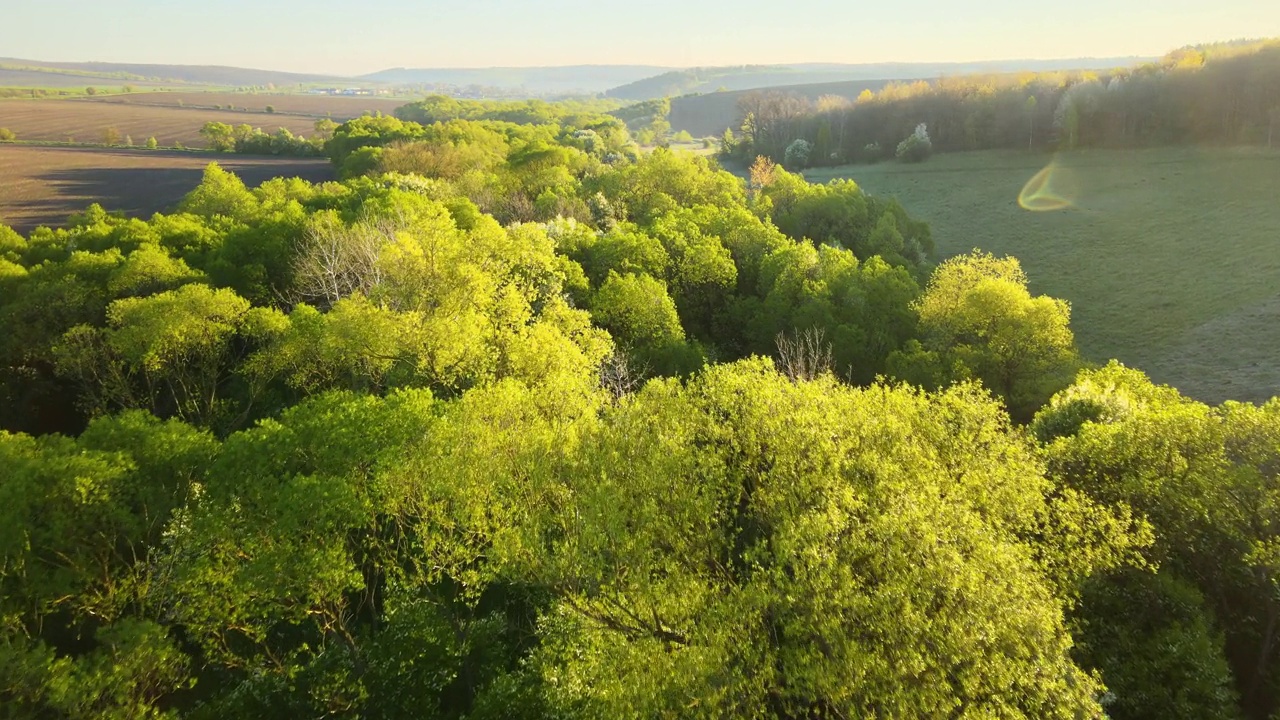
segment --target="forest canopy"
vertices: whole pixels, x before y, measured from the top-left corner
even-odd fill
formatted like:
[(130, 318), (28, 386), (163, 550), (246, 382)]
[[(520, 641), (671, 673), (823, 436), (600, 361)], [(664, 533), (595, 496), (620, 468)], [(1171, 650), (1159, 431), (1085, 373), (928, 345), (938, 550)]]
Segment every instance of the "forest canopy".
[(937, 262), (930, 229), (895, 201), (869, 195), (850, 180), (817, 185), (761, 157), (743, 181), (706, 158), (659, 149), (642, 153), (621, 118), (591, 107), (430, 100), (391, 116), (365, 116), (334, 128), (325, 148), (342, 181), (273, 180), (253, 189), (215, 164), (174, 212), (132, 220), (93, 205), (62, 229), (0, 230), (0, 706), (13, 718), (505, 717), (1267, 718), (1278, 708), (1280, 404), (1205, 406), (1116, 363), (1093, 367), (1077, 354), (1065, 301), (1033, 295), (1018, 260), (977, 252)]

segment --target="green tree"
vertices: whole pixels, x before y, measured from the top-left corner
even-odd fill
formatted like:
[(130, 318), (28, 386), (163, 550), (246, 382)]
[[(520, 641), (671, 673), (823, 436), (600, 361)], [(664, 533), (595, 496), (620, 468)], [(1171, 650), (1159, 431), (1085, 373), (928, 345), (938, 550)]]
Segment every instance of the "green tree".
[[(714, 368), (687, 387), (654, 382), (633, 401), (613, 409), (579, 452), (581, 475), (564, 477), (578, 502), (542, 536), (556, 538), (549, 569), (562, 591), (546, 617), (534, 664), (556, 708), (572, 717), (681, 715), (790, 717), (817, 712), (838, 716), (927, 716), (949, 707), (1013, 717), (1101, 717), (1094, 695), (1101, 689), (1072, 663), (1058, 604), (1017, 540), (1045, 504), (1032, 450), (1005, 439), (994, 446), (965, 439), (999, 437), (1000, 411), (967, 388), (930, 401), (910, 390), (851, 391), (827, 382), (794, 384), (758, 361)], [(882, 420), (889, 415), (902, 424), (890, 431)], [(876, 451), (862, 443), (874, 435)]]
[(1028, 119), (1028, 150), (1034, 149), (1035, 125), (1035, 114), (1038, 102), (1036, 97), (1033, 95), (1028, 97), (1024, 105), (1026, 115)]
[(121, 408), (144, 408), (162, 416), (177, 416), (199, 425), (234, 423), (236, 407), (228, 396), (235, 367), (266, 311), (251, 311), (248, 302), (229, 290), (214, 290), (202, 284), (193, 284), (145, 298), (128, 298), (112, 302), (107, 311), (108, 329), (79, 326), (69, 331), (56, 351), (59, 373), (83, 385), (86, 406), (92, 415)]
[(787, 146), (785, 153), (785, 165), (792, 170), (801, 170), (808, 167), (813, 150), (812, 144), (803, 139), (796, 139)]
[(230, 125), (218, 122), (207, 122), (201, 129), (199, 133), (205, 140), (209, 148), (216, 151), (230, 152), (235, 149), (236, 142), (234, 130)]
[(675, 306), (662, 283), (647, 275), (619, 275), (611, 271), (592, 301), (592, 315), (597, 322), (625, 344), (655, 347), (682, 340), (684, 335)]
[(900, 377), (935, 386), (959, 379), (977, 379), (1004, 400), (1015, 418), (1026, 421), (1058, 390), (1068, 386), (1080, 364), (1069, 325), (1070, 311), (1066, 301), (1029, 295), (1026, 278), (1016, 258), (999, 258), (979, 251), (951, 259), (937, 267), (915, 309), (919, 316), (923, 341), (889, 359), (890, 370)]
[[(1274, 710), (1274, 699), (1267, 687), (1277, 675), (1280, 604), (1273, 593), (1280, 570), (1275, 554), (1280, 460), (1280, 402), (1274, 400), (1262, 407), (1231, 402), (1215, 409), (1181, 396), (1176, 390), (1151, 383), (1143, 374), (1115, 363), (1081, 374), (1076, 383), (1057, 395), (1037, 417), (1031, 428), (1047, 445), (1049, 472), (1059, 482), (1109, 506), (1127, 506), (1152, 525), (1155, 541), (1147, 554), (1169, 576), (1154, 605), (1168, 608), (1152, 618), (1171, 622), (1163, 632), (1184, 636), (1175, 655), (1164, 645), (1123, 645), (1122, 638), (1149, 635), (1145, 619), (1109, 611), (1118, 600), (1102, 595), (1103, 606), (1090, 619), (1100, 637), (1116, 637), (1107, 647), (1113, 672), (1134, 679), (1130, 692), (1159, 698), (1161, 692), (1146, 681), (1160, 673), (1188, 673), (1195, 667), (1213, 669), (1216, 635), (1222, 633), (1237, 695), (1247, 717), (1265, 717)], [(1214, 671), (1184, 682), (1197, 693), (1180, 696), (1186, 701), (1176, 706), (1178, 716), (1215, 716), (1226, 701), (1214, 687), (1221, 673)], [(1168, 587), (1169, 583), (1193, 584), (1195, 593)]]

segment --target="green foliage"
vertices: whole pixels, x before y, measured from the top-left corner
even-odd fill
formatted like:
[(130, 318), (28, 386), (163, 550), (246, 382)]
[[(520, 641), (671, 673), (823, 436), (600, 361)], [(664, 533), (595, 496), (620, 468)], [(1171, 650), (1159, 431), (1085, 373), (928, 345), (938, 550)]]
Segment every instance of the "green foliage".
[(914, 306), (920, 320), (922, 342), (898, 353), (888, 361), (891, 372), (904, 379), (935, 387), (960, 379), (978, 379), (1004, 399), (1014, 417), (1026, 421), (1057, 391), (1069, 384), (1080, 363), (1069, 326), (1070, 310), (1065, 302), (1047, 297), (1031, 297), (1026, 286), (1026, 278), (1015, 258), (1000, 259), (977, 251), (971, 255), (954, 258), (937, 267), (924, 294)]
[[(369, 116), (317, 131), (346, 180), (318, 185), (279, 178), (252, 189), (214, 164), (174, 214), (133, 221), (93, 205), (63, 228), (0, 236), (0, 705), (13, 717), (762, 717), (1263, 717), (1275, 708), (1280, 562), (1280, 403), (1206, 408), (1117, 365), (1079, 374), (1065, 302), (1031, 295), (1018, 261), (977, 254), (932, 266), (929, 228), (849, 181), (815, 186), (760, 159), (747, 186), (706, 159), (662, 150), (636, 156), (620, 118), (599, 118), (596, 106), (466, 103), (435, 97), (395, 118)], [(267, 135), (215, 124), (207, 137), (239, 151)], [(766, 116), (749, 127), (750, 143), (775, 143), (779, 126)], [(930, 389), (885, 384), (885, 372)]]
[[(1275, 129), (1270, 114), (1275, 105), (1274, 83), (1280, 78), (1280, 42), (1269, 39), (1178, 49), (1155, 62), (1100, 71), (1060, 71), (964, 76), (888, 83), (877, 91), (866, 90), (855, 102), (826, 105), (786, 100), (784, 93), (754, 92), (743, 97), (737, 118), (751, 116), (753, 147), (743, 160), (762, 154), (781, 162), (788, 142), (801, 137), (825, 152), (815, 153), (814, 164), (835, 165), (850, 160), (873, 162), (883, 157), (882, 149), (902, 148), (899, 159), (914, 163), (926, 158), (930, 149), (945, 152), (1000, 149), (1019, 150), (1125, 147), (1267, 144)], [(923, 123), (933, 132), (930, 143), (914, 138), (913, 130)], [(831, 128), (840, 128), (830, 150), (826, 144)], [(1258, 100), (1240, 106), (1241, 98)], [(1224, 117), (1223, 108), (1237, 108)]]
[[(1198, 673), (1194, 680), (1197, 695), (1187, 695), (1180, 716), (1220, 714), (1228, 702), (1215, 653), (1216, 635), (1225, 635), (1225, 652), (1245, 713), (1262, 717), (1275, 703), (1268, 687), (1276, 673), (1275, 624), (1253, 620), (1280, 614), (1273, 588), (1276, 575), (1273, 507), (1280, 465), (1280, 402), (1259, 406), (1230, 403), (1215, 409), (1180, 396), (1174, 389), (1152, 385), (1141, 373), (1116, 364), (1082, 374), (1077, 383), (1055, 397), (1033, 424), (1040, 436), (1056, 437), (1048, 446), (1050, 475), (1104, 504), (1129, 507), (1153, 526), (1155, 542), (1148, 554), (1180, 585), (1192, 585), (1197, 593), (1174, 586), (1155, 586), (1153, 605), (1164, 604), (1170, 626), (1159, 631), (1186, 636), (1179, 648), (1186, 653), (1164, 659), (1146, 645), (1125, 652), (1125, 634), (1144, 634), (1141, 616), (1096, 630), (1107, 643), (1097, 662), (1113, 663), (1114, 671), (1138, 683), (1157, 672)], [(1104, 587), (1098, 602), (1105, 604), (1096, 617), (1106, 617), (1109, 600)], [(1131, 692), (1157, 692), (1146, 685)]]
[(1202, 595), (1189, 583), (1165, 573), (1155, 574), (1133, 571), (1090, 584), (1082, 600), (1081, 628), (1075, 633), (1079, 644), (1076, 653), (1085, 667), (1099, 669), (1108, 688), (1105, 704), (1108, 717), (1123, 720), (1152, 717), (1231, 720), (1239, 717), (1237, 694), (1226, 658), (1221, 634), (1213, 629), (1212, 616)]
[[(745, 715), (775, 717), (815, 711), (851, 716), (876, 712), (920, 717), (947, 707), (999, 708), (1010, 717), (1095, 715), (1092, 682), (1066, 659), (1066, 633), (1036, 572), (1017, 548), (1019, 528), (1030, 528), (1041, 496), (1005, 455), (1000, 464), (983, 463), (960, 437), (996, 430), (999, 412), (965, 391), (931, 401), (905, 390), (840, 391), (829, 383), (793, 385), (762, 362), (714, 369), (687, 388), (657, 383), (606, 418), (604, 426), (580, 451), (590, 470), (578, 481), (579, 518), (562, 544), (578, 568), (561, 581), (569, 590), (543, 626), (549, 636), (535, 658), (556, 703), (577, 716), (654, 716), (693, 706), (700, 716)], [(968, 474), (998, 467), (1009, 476), (948, 475), (946, 467), (965, 468)], [(958, 673), (964, 681), (919, 682)], [(902, 423), (890, 431), (879, 421), (888, 415)], [(874, 435), (876, 451), (853, 449)], [(945, 445), (921, 438), (947, 436)], [(1003, 636), (1037, 641), (1000, 642)]]
[(674, 304), (662, 283), (647, 275), (618, 275), (610, 271), (608, 278), (601, 286), (592, 303), (592, 317), (622, 343), (658, 346), (666, 343), (683, 340), (683, 330)]
[(8, 128), (0, 127), (0, 142), (14, 142), (17, 138), (16, 134)]

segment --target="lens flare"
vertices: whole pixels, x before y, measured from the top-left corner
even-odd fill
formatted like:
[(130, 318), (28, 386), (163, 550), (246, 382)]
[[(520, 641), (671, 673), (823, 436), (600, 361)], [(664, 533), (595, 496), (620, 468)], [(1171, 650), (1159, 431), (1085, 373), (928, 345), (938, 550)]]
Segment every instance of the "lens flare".
[(1036, 212), (1050, 212), (1063, 210), (1075, 207), (1074, 190), (1070, 182), (1069, 173), (1054, 161), (1040, 171), (1025, 184), (1018, 197), (1018, 205), (1025, 210)]

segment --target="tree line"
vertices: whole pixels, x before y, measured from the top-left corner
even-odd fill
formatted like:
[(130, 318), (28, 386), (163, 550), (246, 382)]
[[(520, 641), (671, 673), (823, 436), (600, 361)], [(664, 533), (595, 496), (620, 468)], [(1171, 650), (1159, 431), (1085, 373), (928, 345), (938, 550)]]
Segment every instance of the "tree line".
[(944, 78), (931, 82), (893, 83), (878, 92), (865, 91), (855, 100), (826, 96), (815, 103), (782, 90), (753, 92), (740, 101), (741, 130), (727, 133), (722, 145), (725, 155), (749, 162), (761, 154), (782, 163), (789, 143), (801, 138), (813, 146), (810, 165), (881, 161), (922, 122), (938, 151), (1028, 148), (1066, 150), (1083, 147), (1135, 147), (1198, 143), (1274, 145), (1280, 114), (1280, 41), (1269, 40), (1188, 47), (1172, 52), (1158, 62), (1105, 72), (1054, 72)]
[(129, 220), (94, 205), (62, 229), (0, 230), (0, 701), (9, 717), (750, 717), (1267, 718), (1277, 707), (1280, 404), (1204, 406), (1117, 364), (1094, 368), (1077, 355), (1064, 301), (1032, 295), (1018, 261), (977, 252), (935, 263), (930, 230), (895, 202), (867, 195), (850, 180), (816, 185), (762, 158), (744, 182), (707, 159), (661, 150), (638, 153), (621, 118), (565, 111), (555, 123), (445, 117), (429, 124), (372, 115), (337, 126), (325, 147), (344, 179), (323, 185), (278, 178), (252, 190), (214, 164), (174, 213)]

